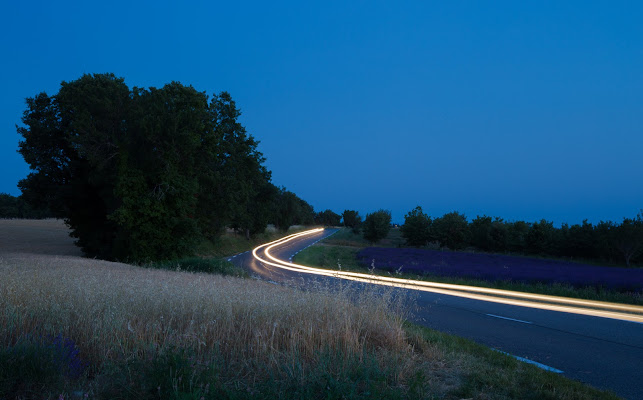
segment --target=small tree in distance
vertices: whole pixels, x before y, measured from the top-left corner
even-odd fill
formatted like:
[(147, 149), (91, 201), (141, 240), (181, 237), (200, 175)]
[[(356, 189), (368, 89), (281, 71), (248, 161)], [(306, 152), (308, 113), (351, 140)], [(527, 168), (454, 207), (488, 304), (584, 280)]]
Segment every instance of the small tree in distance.
[(623, 222), (621, 225), (613, 227), (611, 234), (614, 245), (622, 256), (627, 266), (629, 267), (632, 259), (643, 253), (643, 211), (638, 214), (636, 219), (624, 218)]
[(406, 240), (407, 245), (418, 247), (426, 245), (430, 238), (431, 217), (424, 213), (421, 207), (418, 206), (405, 215), (405, 224), (400, 228), (402, 235)]
[(376, 243), (387, 236), (390, 229), (391, 221), (391, 215), (390, 211), (381, 209), (377, 211), (366, 215), (363, 226), (363, 235), (365, 239), (372, 243)]
[(362, 223), (361, 217), (357, 211), (351, 210), (345, 210), (342, 215), (344, 227), (350, 227), (353, 233), (358, 234)]

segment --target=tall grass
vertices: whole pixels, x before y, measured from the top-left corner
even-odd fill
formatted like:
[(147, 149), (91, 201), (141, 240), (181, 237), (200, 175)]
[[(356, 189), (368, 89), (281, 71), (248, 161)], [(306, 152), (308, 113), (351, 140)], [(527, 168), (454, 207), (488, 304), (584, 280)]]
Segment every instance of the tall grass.
[(195, 360), (211, 360), (215, 354), (219, 364), (227, 366), (225, 371), (248, 384), (286, 378), (303, 384), (312, 371), (319, 370), (320, 354), (330, 357), (325, 373), (337, 378), (352, 367), (349, 360), (361, 362), (367, 359), (376, 364), (379, 370), (394, 366), (389, 385), (403, 385), (414, 362), (414, 351), (406, 341), (402, 315), (396, 311), (393, 298), (386, 296), (319, 290), (304, 293), (288, 288), (265, 283), (206, 274), (147, 269), (121, 264), (67, 257), (48, 258), (34, 255), (27, 259), (8, 256), (0, 259), (0, 344), (7, 347), (15, 346), (29, 337), (43, 338), (59, 336), (73, 341), (79, 349), (79, 356), (89, 367), (89, 375), (101, 375), (107, 365), (137, 360), (153, 360), (176, 349), (188, 349)]
[(421, 328), (406, 328), (402, 304), (382, 290), (366, 292), (319, 287), (307, 292), (247, 279), (181, 271), (152, 269), (75, 257), (0, 253), (0, 399), (63, 399), (80, 398), (105, 399), (327, 399), (415, 398), (554, 399), (612, 399), (616, 397), (516, 361), (465, 340)]

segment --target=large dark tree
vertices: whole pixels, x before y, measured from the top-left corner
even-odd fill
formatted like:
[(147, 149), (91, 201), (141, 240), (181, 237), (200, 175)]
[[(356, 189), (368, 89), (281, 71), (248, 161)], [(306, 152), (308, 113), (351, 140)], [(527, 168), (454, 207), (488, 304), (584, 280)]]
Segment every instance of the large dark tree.
[(60, 91), (53, 97), (43, 93), (29, 99), (22, 119), (25, 126), (17, 129), (23, 137), (19, 150), (33, 171), (20, 184), (25, 199), (34, 205), (49, 208), (57, 217), (64, 218), (86, 255), (119, 260), (148, 260), (172, 258), (190, 253), (200, 237), (215, 239), (227, 225), (251, 233), (264, 228), (268, 218), (255, 212), (272, 206), (269, 198), (270, 174), (262, 165), (264, 159), (257, 149), (257, 143), (237, 121), (239, 112), (229, 94), (223, 93), (210, 99), (205, 94), (175, 81), (159, 89), (129, 89), (122, 79), (110, 74), (83, 75), (76, 81), (62, 83)]
[(366, 215), (363, 225), (363, 235), (365, 239), (372, 243), (376, 243), (387, 236), (391, 226), (391, 213), (387, 210), (379, 210), (377, 211)]
[(432, 225), (433, 229), (433, 236), (437, 239), (441, 246), (445, 246), (452, 250), (459, 250), (467, 246), (469, 236), (468, 223), (465, 215), (454, 211), (434, 220)]
[(76, 81), (62, 83), (59, 93), (51, 97), (43, 93), (27, 100), (27, 108), (22, 119), (25, 126), (17, 129), (24, 139), (20, 144), (20, 152), (32, 170), (28, 177), (19, 183), (25, 199), (36, 207), (48, 207), (58, 218), (64, 218), (72, 230), (72, 235), (78, 239), (77, 243), (88, 255), (111, 258), (118, 228), (108, 217), (121, 205), (114, 193), (122, 143), (126, 135), (126, 126), (131, 98), (129, 90), (123, 80), (110, 75), (86, 75)]
[(430, 230), (432, 222), (430, 217), (424, 213), (421, 207), (418, 206), (405, 215), (405, 220), (404, 225), (400, 228), (402, 235), (405, 239), (408, 245), (418, 247), (426, 245), (430, 238)]

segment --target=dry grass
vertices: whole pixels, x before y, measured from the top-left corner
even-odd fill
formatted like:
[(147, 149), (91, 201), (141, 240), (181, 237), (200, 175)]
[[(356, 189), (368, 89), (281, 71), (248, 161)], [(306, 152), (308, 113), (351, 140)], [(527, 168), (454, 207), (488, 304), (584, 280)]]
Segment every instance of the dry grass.
[(403, 326), (403, 319), (391, 298), (372, 293), (360, 294), (355, 302), (355, 293), (318, 291), (304, 293), (293, 289), (260, 282), (212, 275), (148, 269), (123, 264), (65, 256), (30, 255), (16, 253), (0, 255), (0, 343), (8, 347), (26, 335), (55, 336), (61, 334), (77, 343), (83, 356), (97, 373), (106, 361), (121, 361), (131, 359), (150, 359), (171, 347), (196, 349), (196, 354), (206, 356), (215, 351), (223, 356), (225, 363), (258, 379), (265, 379), (255, 367), (260, 366), (266, 371), (294, 362), (303, 363), (300, 379), (304, 380), (308, 368), (313, 368), (320, 353), (340, 353), (349, 359), (376, 352), (382, 365), (395, 362), (399, 373), (398, 384), (404, 384), (407, 374), (417, 369), (416, 350), (408, 343)]
[(5, 340), (14, 340), (22, 333), (62, 334), (86, 345), (84, 350), (95, 362), (106, 357), (131, 356), (133, 351), (140, 351), (140, 343), (152, 344), (155, 349), (173, 345), (194, 347), (206, 352), (217, 346), (226, 354), (247, 354), (249, 358), (266, 357), (273, 352), (295, 351), (310, 359), (324, 347), (358, 354), (365, 347), (383, 347), (398, 349), (404, 346), (404, 335), (400, 319), (390, 312), (385, 301), (372, 302), (365, 298), (355, 305), (342, 298), (321, 293), (305, 293), (264, 283), (203, 274), (182, 273), (139, 268), (123, 264), (67, 257), (19, 256), (0, 257), (0, 304), (7, 312), (1, 316), (2, 336)]

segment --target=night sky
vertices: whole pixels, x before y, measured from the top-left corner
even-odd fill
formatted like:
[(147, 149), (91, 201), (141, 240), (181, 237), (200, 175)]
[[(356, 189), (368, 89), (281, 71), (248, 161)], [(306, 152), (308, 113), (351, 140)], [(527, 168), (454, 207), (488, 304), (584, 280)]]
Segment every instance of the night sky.
[(470, 218), (484, 214), (515, 220), (579, 223), (635, 217), (643, 205), (643, 2), (549, 1), (442, 2), (322, 1), (88, 2), (4, 2), (0, 16), (2, 91), (0, 98), (0, 192), (20, 195), (15, 184), (29, 172), (17, 149), (19, 137), (15, 129), (25, 108), (25, 99), (40, 92), (57, 93), (61, 81), (77, 80), (83, 73), (113, 72), (131, 87), (161, 86), (174, 80), (209, 93), (229, 91), (243, 113), (240, 121), (259, 142), (275, 184), (287, 187), (319, 210), (357, 209), (362, 215), (380, 208), (391, 210), (394, 222), (403, 222), (404, 214), (419, 204), (433, 217), (458, 209)]

